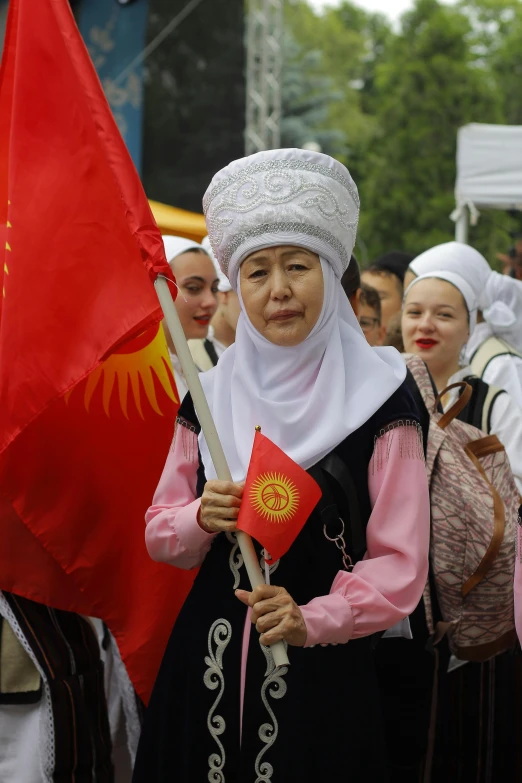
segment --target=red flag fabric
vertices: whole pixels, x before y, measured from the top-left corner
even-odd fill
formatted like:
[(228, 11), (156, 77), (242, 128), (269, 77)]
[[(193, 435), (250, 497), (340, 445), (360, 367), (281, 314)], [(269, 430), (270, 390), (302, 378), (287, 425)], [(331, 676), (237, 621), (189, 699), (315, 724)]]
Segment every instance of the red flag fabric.
[(322, 494), (319, 486), (312, 477), (264, 435), (256, 431), (253, 447), (237, 524), (237, 528), (249, 534), (259, 542), (270, 556), (266, 561), (272, 564), (287, 552), (315, 507)]
[(160, 320), (161, 313), (150, 277), (168, 271), (161, 238), (135, 170), (117, 129), (66, 0), (11, 0), (0, 81), (0, 218), (2, 290), (0, 294), (0, 531), (0, 588), (55, 607), (102, 618), (113, 633), (136, 690), (146, 703), (175, 618), (193, 580), (193, 575), (150, 561), (144, 545), (144, 512), (149, 505), (167, 454), (179, 403)]
[(92, 371), (113, 348), (158, 321), (160, 314), (157, 298), (149, 280), (149, 268), (168, 270), (161, 239), (139, 179), (111, 113), (95, 71), (75, 23), (68, 0), (11, 0), (0, 80), (0, 220), (4, 227), (0, 324), (0, 451), (50, 402)]
[(58, 608), (102, 618), (114, 635), (132, 681), (141, 698), (147, 702), (174, 621), (193, 582), (194, 574), (151, 561), (144, 545), (144, 512), (149, 506), (172, 440), (174, 420), (179, 405), (161, 325), (157, 325), (116, 351), (108, 360), (26, 427), (0, 459), (0, 481), (12, 504), (10, 509), (0, 506), (0, 528), (4, 545), (0, 550), (0, 588)]

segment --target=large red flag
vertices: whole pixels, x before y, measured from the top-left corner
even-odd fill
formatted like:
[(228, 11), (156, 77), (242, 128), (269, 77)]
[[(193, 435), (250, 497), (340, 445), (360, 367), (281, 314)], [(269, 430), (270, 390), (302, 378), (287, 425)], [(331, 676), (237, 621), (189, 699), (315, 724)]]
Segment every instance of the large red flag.
[(321, 497), (321, 489), (312, 477), (264, 435), (256, 431), (251, 458), (248, 470), (237, 524), (237, 528), (249, 534), (259, 542), (270, 556), (266, 561), (272, 563), (285, 554), (297, 536)]
[(44, 407), (96, 367), (113, 348), (158, 321), (159, 304), (149, 280), (146, 265), (167, 268), (162, 242), (137, 174), (114, 121), (93, 66), (78, 31), (67, 0), (11, 0), (0, 82), (0, 222), (6, 224), (0, 320), (0, 389), (0, 450)]
[(179, 402), (159, 321), (161, 311), (149, 276), (168, 270), (159, 233), (137, 175), (117, 129), (66, 0), (11, 0), (0, 82), (0, 227), (3, 231), (0, 306), (0, 531), (0, 587), (58, 608), (101, 617), (111, 628), (138, 693), (146, 702), (173, 622), (193, 577), (149, 560), (144, 546), (144, 517), (167, 454)]

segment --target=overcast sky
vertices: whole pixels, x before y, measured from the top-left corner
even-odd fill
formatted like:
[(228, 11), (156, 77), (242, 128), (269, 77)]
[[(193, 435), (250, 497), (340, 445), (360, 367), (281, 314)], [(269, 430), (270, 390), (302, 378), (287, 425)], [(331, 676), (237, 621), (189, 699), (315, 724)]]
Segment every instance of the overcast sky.
[[(386, 14), (395, 21), (403, 12), (410, 9), (413, 4), (413, 0), (352, 0), (358, 5), (369, 11), (378, 11)], [(311, 0), (311, 4), (318, 9), (328, 5), (337, 5), (338, 3), (334, 0)], [(446, 0), (448, 3), (452, 0)]]

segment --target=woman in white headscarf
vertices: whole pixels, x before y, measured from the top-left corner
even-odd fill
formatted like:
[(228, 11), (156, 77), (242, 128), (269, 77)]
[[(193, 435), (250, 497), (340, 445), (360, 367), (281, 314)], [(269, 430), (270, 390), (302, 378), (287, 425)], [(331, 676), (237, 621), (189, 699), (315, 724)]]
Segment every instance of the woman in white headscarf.
[(466, 360), (475, 374), (489, 384), (505, 390), (522, 410), (522, 282), (492, 271), (487, 261), (477, 250), (463, 243), (449, 242), (429, 249), (411, 262), (405, 280), (406, 287), (415, 277), (435, 271), (443, 270), (459, 274), (473, 290), (478, 305), (477, 325), (466, 347)]
[[(467, 421), (487, 433), (496, 434), (505, 447), (518, 488), (522, 494), (522, 412), (506, 392), (488, 384), (474, 376), (472, 368), (466, 361), (469, 343), (477, 326), (477, 300), (474, 292), (465, 279), (455, 272), (433, 271), (416, 278), (410, 285), (405, 294), (402, 318), (402, 334), (406, 352), (420, 355), (426, 363), (439, 392), (450, 385), (466, 380), (472, 384), (474, 392), (469, 404), (459, 416), (461, 420)], [(449, 409), (456, 400), (460, 390), (454, 388), (442, 401), (444, 408)]]
[[(404, 383), (406, 367), (395, 349), (370, 349), (340, 284), (354, 245), (359, 208), (357, 190), (346, 168), (328, 156), (301, 150), (273, 150), (236, 161), (215, 176), (204, 198), (207, 225), (216, 257), (242, 302), (235, 341), (213, 370), (200, 376), (234, 481), (219, 482), (189, 394), (180, 410), (174, 443), (152, 505), (147, 514), (146, 542), (151, 557), (184, 568), (201, 568), (171, 636), (149, 707), (136, 762), (134, 782), (282, 780), (387, 780), (371, 636), (401, 621), (417, 604), (426, 580), (429, 539), (429, 501), (417, 412)], [(251, 592), (234, 533), (256, 426), (302, 468), (312, 469), (324, 496), (287, 553), (272, 568), (272, 582)], [(283, 639), (289, 646), (290, 668), (275, 669), (269, 645)], [(355, 564), (345, 570), (342, 553)]]
[[(449, 667), (449, 650), (445, 641), (438, 645), (438, 696), (432, 703), (432, 734), (435, 743), (430, 769), (413, 769), (411, 778), (405, 776), (403, 759), (409, 757), (407, 739), (403, 748), (398, 741), (392, 747), (403, 763), (401, 783), (428, 778), (435, 783), (467, 783), (471, 781), (520, 780), (522, 773), (522, 760), (518, 751), (519, 740), (517, 727), (522, 719), (522, 694), (518, 694), (518, 683), (522, 674), (521, 660), (517, 654), (505, 653), (486, 663), (462, 663), (453, 658)], [(455, 271), (432, 271), (415, 278), (405, 293), (402, 318), (402, 332), (406, 352), (419, 355), (426, 363), (439, 393), (452, 384), (465, 381), (473, 387), (472, 397), (457, 418), (498, 437), (506, 449), (518, 489), (522, 492), (522, 412), (505, 391), (493, 388), (474, 375), (465, 361), (467, 343), (473, 336), (477, 315), (477, 298), (471, 286)], [(394, 669), (400, 672), (395, 709), (412, 720), (414, 726), (422, 725), (421, 692), (432, 692), (433, 658), (424, 650), (428, 632), (425, 625), (417, 628), (417, 648), (402, 649), (403, 655)], [(418, 699), (408, 711), (402, 703), (404, 685), (414, 680)], [(443, 408), (447, 410), (456, 402), (460, 389), (453, 389), (442, 397)], [(390, 734), (397, 730), (397, 714), (391, 715)], [(378, 655), (386, 655), (388, 649), (382, 644)], [(427, 747), (429, 733), (424, 726), (424, 742)], [(484, 769), (489, 769), (489, 777), (481, 776)], [(384, 670), (390, 675), (390, 665)], [(414, 616), (419, 621), (419, 611)]]
[[(218, 276), (213, 262), (205, 248), (200, 244), (182, 237), (164, 235), (163, 239), (167, 261), (173, 270), (178, 288), (175, 304), (187, 341), (201, 341), (207, 337), (211, 320), (217, 308)], [(188, 388), (166, 321), (164, 326), (172, 367), (180, 401), (184, 398)], [(208, 367), (200, 367), (195, 356), (196, 365), (202, 370)]]

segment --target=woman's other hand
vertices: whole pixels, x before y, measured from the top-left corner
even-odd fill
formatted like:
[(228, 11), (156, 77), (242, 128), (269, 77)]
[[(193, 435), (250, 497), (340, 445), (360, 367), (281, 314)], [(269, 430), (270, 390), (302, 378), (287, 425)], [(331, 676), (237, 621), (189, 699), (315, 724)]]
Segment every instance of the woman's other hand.
[(203, 491), (198, 521), (203, 529), (208, 533), (231, 532), (236, 530), (236, 523), (242, 498), (244, 483), (235, 483), (227, 481), (211, 480), (206, 483)]
[(281, 640), (285, 640), (292, 646), (302, 647), (306, 644), (307, 632), (306, 625), (299, 607), (284, 588), (271, 585), (261, 585), (251, 592), (243, 590), (236, 590), (236, 595), (240, 601), (252, 608), (251, 620), (260, 634), (260, 640), (262, 645), (270, 645)]

